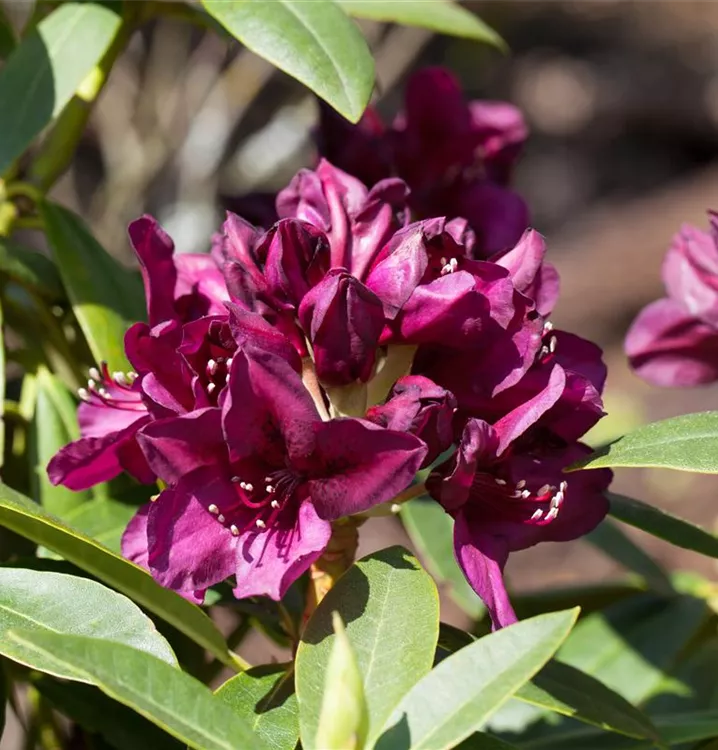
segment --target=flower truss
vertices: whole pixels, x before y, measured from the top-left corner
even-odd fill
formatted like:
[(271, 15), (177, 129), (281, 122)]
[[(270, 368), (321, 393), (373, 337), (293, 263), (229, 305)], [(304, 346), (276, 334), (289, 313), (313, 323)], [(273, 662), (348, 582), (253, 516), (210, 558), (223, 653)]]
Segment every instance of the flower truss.
[(315, 170), (302, 170), (275, 199), (276, 221), (265, 230), (230, 212), (208, 255), (175, 254), (171, 240), (154, 219), (145, 216), (130, 225), (130, 237), (143, 270), (149, 322), (136, 324), (126, 333), (125, 349), (134, 371), (128, 374), (93, 369), (79, 411), (82, 438), (60, 450), (49, 466), (51, 481), (81, 490), (126, 471), (142, 482), (161, 481), (162, 491), (133, 518), (123, 537), (123, 554), (149, 569), (157, 581), (200, 603), (209, 587), (231, 577), (236, 597), (264, 595), (277, 599), (327, 550), (334, 522), (391, 502), (413, 485), (417, 471), (431, 466), (425, 489), (455, 520), (455, 553), (467, 579), (487, 604), (495, 628), (516, 621), (501, 575), (509, 553), (541, 542), (570, 540), (595, 528), (607, 511), (608, 470), (563, 474), (563, 469), (589, 451), (579, 439), (603, 415), (601, 397), (606, 373), (598, 347), (569, 333), (554, 330), (548, 319), (558, 295), (558, 274), (545, 260), (544, 238), (526, 226), (527, 215), (508, 226), (496, 201), (521, 201), (504, 185), (525, 130), (519, 114), (506, 104), (464, 104), (454, 80), (442, 71), (430, 70), (410, 83), (405, 113), (386, 131), (371, 113), (355, 130), (324, 115), (324, 151), (373, 185), (323, 159)]

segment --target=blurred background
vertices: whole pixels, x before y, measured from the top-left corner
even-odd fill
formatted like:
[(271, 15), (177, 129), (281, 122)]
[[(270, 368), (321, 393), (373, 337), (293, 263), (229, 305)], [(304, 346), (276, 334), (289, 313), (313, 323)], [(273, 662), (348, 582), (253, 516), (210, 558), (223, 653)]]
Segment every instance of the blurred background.
[[(548, 237), (550, 259), (561, 272), (563, 292), (553, 323), (598, 342), (604, 349), (610, 372), (605, 403), (610, 414), (591, 436), (598, 445), (643, 422), (691, 411), (718, 407), (718, 388), (670, 391), (647, 387), (629, 372), (621, 349), (628, 324), (643, 305), (661, 295), (660, 264), (671, 237), (683, 221), (706, 227), (706, 209), (718, 207), (718, 3), (675, 0), (662, 2), (618, 0), (530, 1), (496, 0), (466, 4), (500, 33), (513, 51), (507, 56), (475, 43), (435, 36), (423, 30), (364, 23), (362, 27), (374, 50), (379, 74), (375, 103), (388, 120), (401, 106), (406, 75), (420, 66), (444, 64), (461, 78), (468, 98), (507, 99), (523, 109), (532, 132), (516, 173), (515, 185), (531, 206), (533, 225)], [(183, 252), (208, 249), (210, 235), (220, 227), (224, 208), (245, 192), (280, 189), (299, 168), (313, 165), (316, 157), (310, 132), (318, 115), (315, 100), (305, 89), (241, 47), (179, 19), (165, 19), (138, 32), (113, 71), (70, 170), (55, 188), (54, 198), (81, 213), (108, 250), (130, 263), (126, 223), (145, 211), (157, 215)], [(513, 556), (508, 576), (515, 591), (535, 591), (550, 586), (608, 580), (621, 571), (586, 541), (531, 549)], [(673, 472), (620, 471), (614, 489), (661, 506), (708, 527), (715, 528), (717, 479)], [(634, 537), (671, 570), (691, 567), (716, 580), (715, 562), (635, 533)], [(406, 539), (397, 518), (369, 521), (362, 535), (360, 554)], [(446, 599), (443, 620), (466, 626), (465, 616)], [(4, 2), (15, 14), (23, 15), (23, 2)]]

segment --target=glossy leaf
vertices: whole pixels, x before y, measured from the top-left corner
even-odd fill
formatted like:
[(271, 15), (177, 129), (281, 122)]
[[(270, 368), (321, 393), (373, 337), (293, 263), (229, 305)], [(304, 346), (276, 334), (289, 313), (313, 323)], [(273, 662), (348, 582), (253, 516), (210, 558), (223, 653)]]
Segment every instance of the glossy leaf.
[(376, 750), (442, 750), (454, 747), (481, 727), (492, 713), (507, 700), (543, 666), (569, 634), (578, 614), (578, 609), (542, 615), (510, 626), (482, 638), (445, 659), (407, 693), (386, 722), (385, 729), (376, 746)]
[(333, 611), (334, 640), (325, 675), (325, 684), (316, 736), (316, 747), (337, 750), (353, 750), (364, 747), (368, 728), (368, 715), (361, 675), (354, 652), (347, 636), (344, 626), (338, 613)]
[(647, 467), (666, 468), (703, 473), (718, 473), (718, 410), (683, 415), (644, 425), (596, 451), (590, 456), (573, 465), (571, 469), (610, 467)]
[(479, 619), (485, 612), (485, 607), (466, 580), (454, 557), (453, 532), (454, 521), (439, 504), (427, 498), (418, 498), (403, 505), (400, 512), (402, 521), (410, 538), (425, 562), (428, 569), (437, 581), (448, 585), (451, 597), (464, 611), (474, 619)]
[(33, 293), (49, 302), (57, 302), (63, 298), (64, 292), (58, 271), (52, 260), (33, 249), (5, 241), (0, 241), (0, 277), (18, 283)]
[(68, 526), (79, 531), (101, 543), (109, 549), (119, 554), (121, 550), (121, 537), (127, 525), (137, 510), (134, 506), (108, 498), (101, 497), (89, 501), (66, 514), (63, 519)]
[(356, 655), (359, 669), (362, 675), (369, 717), (368, 746), (375, 740), (386, 719), (405, 693), (431, 669), (438, 636), (439, 622), (438, 596), (434, 582), (409, 552), (401, 547), (391, 547), (363, 558), (345, 573), (320, 604), (305, 628), (297, 653), (296, 668), (296, 684), (299, 701), (302, 744), (305, 750), (317, 748), (315, 741), (324, 687), (324, 678), (335, 638), (332, 625), (332, 612), (338, 611), (346, 625), (346, 631)]
[(75, 492), (63, 486), (53, 486), (49, 480), (46, 468), (51, 458), (66, 444), (80, 437), (77, 419), (77, 405), (70, 391), (53, 375), (46, 368), (39, 368), (37, 375), (37, 397), (33, 420), (29, 435), (29, 458), (31, 465), (31, 485), (33, 497), (50, 512), (63, 518), (68, 512), (86, 503), (92, 496), (91, 491)]
[(707, 609), (704, 602), (688, 596), (677, 596), (665, 601), (650, 595), (641, 595), (614, 605), (601, 613), (595, 613), (581, 620), (557, 656), (560, 660), (594, 677), (635, 705), (639, 704), (660, 691), (673, 688), (667, 682), (670, 670), (677, 656), (697, 631), (707, 616)]
[(251, 726), (252, 730), (262, 739), (270, 750), (294, 750), (299, 738), (299, 717), (292, 665), (284, 664), (268, 664), (252, 668), (229, 679), (216, 691), (217, 695), (230, 705), (235, 713)]
[(370, 98), (374, 83), (374, 62), (361, 32), (338, 6), (329, 0), (313, 0), (307, 3), (300, 0), (274, 0), (270, 3), (259, 0), (202, 0), (205, 10), (249, 49), (304, 84), (352, 122), (359, 120)]
[(1, 398), (0, 409), (0, 468), (3, 465), (5, 453), (5, 425), (4, 416), (6, 385), (5, 358), (4, 323), (4, 318), (2, 304), (2, 300), (0, 297), (0, 394)]
[(348, 14), (355, 17), (419, 27), (448, 35), (467, 38), (490, 44), (505, 50), (506, 45), (499, 35), (478, 17), (451, 0), (423, 0), (419, 3), (402, 0), (335, 0)]
[(0, 174), (5, 173), (15, 159), (21, 155), (34, 139), (62, 110), (111, 44), (120, 27), (120, 19), (118, 15), (102, 5), (90, 2), (68, 2), (63, 4), (40, 22), (12, 53), (0, 74), (0, 131), (3, 135), (0, 145)]
[(158, 585), (147, 572), (107, 549), (101, 544), (66, 526), (58, 519), (44, 511), (41, 507), (4, 485), (0, 485), (0, 525), (54, 551), (70, 562), (128, 596), (134, 601), (165, 620), (228, 665), (234, 664), (221, 634), (201, 609), (175, 593)]
[(594, 678), (566, 664), (553, 660), (546, 664), (533, 680), (520, 688), (515, 695), (515, 699), (612, 731), (632, 737), (659, 739), (659, 734), (649, 718), (620, 695), (610, 689)]
[(144, 747), (154, 750), (186, 750), (186, 747), (141, 716), (120, 703), (109, 698), (97, 688), (89, 684), (61, 682), (46, 675), (41, 675), (32, 680), (33, 687), (60, 712), (87, 731), (100, 735), (109, 745), (117, 750), (137, 750)]
[(69, 635), (80, 635), (123, 643), (151, 654), (173, 665), (177, 663), (169, 644), (157, 631), (151, 620), (130, 600), (92, 580), (64, 574), (23, 569), (0, 568), (0, 652), (9, 658), (36, 669), (61, 677), (76, 678), (74, 670), (66, 672), (57, 669), (55, 662), (36, 659), (34, 651), (26, 652), (6, 636), (10, 630), (29, 629)]
[(110, 697), (130, 707), (178, 739), (199, 750), (235, 750), (239, 747), (265, 750), (265, 745), (252, 731), (250, 726), (232, 712), (231, 708), (201, 683), (182, 671), (153, 656), (123, 644), (79, 636), (65, 636), (53, 633), (24, 630), (9, 632), (8, 639), (16, 646), (34, 654), (34, 659), (48, 659), (67, 669), (71, 669), (85, 681), (94, 684)]
[(711, 557), (718, 558), (718, 537), (702, 528), (669, 513), (662, 509), (625, 496), (614, 493), (607, 493), (610, 501), (610, 514), (617, 519), (682, 548), (689, 549)]
[(75, 313), (96, 362), (107, 361), (111, 370), (128, 371), (129, 366), (124, 353), (123, 341), (125, 332), (131, 323), (144, 318), (143, 297), (138, 279), (123, 268), (101, 247), (78, 216), (65, 208), (46, 201), (41, 207), (41, 214), (44, 220), (48, 239)]
[(672, 590), (672, 584), (666, 573), (655, 560), (636, 544), (615, 524), (605, 519), (598, 527), (585, 537), (586, 540), (628, 569), (642, 577), (650, 587), (659, 592), (670, 594)]

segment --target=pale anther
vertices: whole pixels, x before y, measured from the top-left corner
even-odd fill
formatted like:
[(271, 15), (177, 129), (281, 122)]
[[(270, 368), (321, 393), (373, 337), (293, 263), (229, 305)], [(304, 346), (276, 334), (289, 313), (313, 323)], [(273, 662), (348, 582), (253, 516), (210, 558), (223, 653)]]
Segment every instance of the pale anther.
[(210, 504), (208, 507), (209, 512), (215, 515), (219, 513), (218, 505), (214, 504)]
[(555, 519), (558, 515), (559, 511), (558, 507), (551, 507), (547, 513), (545, 517), (546, 522), (547, 521), (551, 521)]
[(567, 489), (568, 485), (567, 481), (562, 481), (559, 486), (559, 490), (564, 493)]
[(495, 482), (498, 486), (499, 485), (503, 486), (507, 484), (506, 480), (497, 477), (495, 478)]
[(272, 494), (274, 491), (274, 487), (271, 485), (266, 485), (265, 490), (268, 494)]
[(531, 495), (530, 491), (528, 490), (523, 490), (521, 493), (521, 497), (524, 499), (528, 499)]
[(259, 528), (263, 529), (266, 528), (266, 524), (263, 520), (259, 519), (258, 518), (255, 522), (255, 525)]
[(207, 387), (207, 391), (209, 395), (210, 394), (213, 393), (216, 388), (216, 387), (215, 383), (211, 382), (210, 382)]
[(77, 392), (81, 400), (86, 401), (90, 401), (91, 398), (89, 392), (84, 388), (79, 388)]
[(217, 520), (221, 523), (225, 523), (226, 519), (224, 515), (223, 514), (219, 514), (217, 518)]
[(102, 380), (102, 377), (100, 373), (96, 367), (91, 367), (89, 370), (89, 376), (96, 381)]
[(556, 350), (557, 346), (557, 340), (556, 336), (552, 336), (549, 342), (549, 351), (553, 354)]
[(228, 370), (231, 367), (233, 360), (231, 357), (226, 359), (226, 366)]
[(244, 489), (248, 492), (250, 492), (250, 493), (254, 491), (254, 488), (252, 484), (250, 483), (245, 483)]
[(208, 372), (210, 376), (214, 375), (217, 369), (217, 362), (213, 359), (209, 359), (207, 365), (207, 372)]
[[(239, 476), (233, 476), (232, 478), (231, 476), (231, 481), (234, 483), (241, 483), (241, 480)], [(241, 487), (241, 484), (240, 485)]]
[(88, 379), (87, 383), (88, 387), (90, 390), (94, 390), (96, 388), (97, 384), (95, 380), (93, 379)]
[(280, 507), (280, 503), (276, 500), (272, 500), (270, 504), (273, 509), (277, 509)]
[(546, 494), (551, 490), (551, 486), (549, 484), (545, 484), (537, 491), (537, 495), (541, 496), (542, 495)]
[(538, 509), (532, 514), (531, 519), (533, 521), (541, 519), (543, 515), (543, 511), (540, 509)]
[(127, 376), (130, 381), (133, 381), (137, 379), (138, 375), (135, 371), (131, 371), (127, 373)]
[(516, 483), (516, 489), (519, 490), (523, 489), (526, 485), (526, 480), (523, 480), (523, 479)]
[(230, 526), (230, 530), (233, 536), (238, 536), (239, 534), (239, 530), (237, 526), (233, 524)]

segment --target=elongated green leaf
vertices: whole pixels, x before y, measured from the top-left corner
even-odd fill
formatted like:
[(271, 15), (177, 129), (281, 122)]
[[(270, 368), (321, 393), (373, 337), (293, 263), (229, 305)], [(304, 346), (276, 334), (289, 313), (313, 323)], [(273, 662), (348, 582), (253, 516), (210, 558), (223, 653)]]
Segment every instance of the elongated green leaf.
[(654, 559), (637, 545), (614, 523), (604, 520), (598, 527), (584, 538), (610, 557), (641, 577), (656, 591), (668, 594), (672, 592), (672, 584), (667, 575)]
[(554, 660), (549, 662), (532, 680), (517, 691), (515, 698), (527, 703), (589, 723), (605, 729), (633, 737), (659, 740), (658, 732), (648, 717), (617, 693), (611, 690), (594, 678), (568, 665)]
[(677, 656), (701, 625), (707, 615), (707, 609), (703, 601), (685, 596), (678, 596), (666, 601), (649, 595), (641, 595), (612, 606), (602, 613), (596, 613), (582, 619), (557, 656), (560, 660), (596, 678), (634, 704), (639, 704), (661, 690), (673, 689), (667, 679)]
[(75, 672), (55, 671), (55, 663), (36, 660), (34, 651), (27, 653), (7, 637), (8, 631), (26, 628), (61, 634), (88, 636), (123, 643), (152, 654), (175, 666), (177, 662), (169, 644), (157, 631), (151, 620), (129, 599), (91, 580), (63, 574), (22, 569), (0, 569), (0, 652), (7, 657), (31, 667), (61, 677), (76, 677)]
[(270, 3), (259, 0), (202, 0), (202, 4), (212, 16), (249, 49), (300, 81), (352, 122), (359, 120), (369, 100), (374, 83), (374, 63), (364, 39), (355, 24), (331, 0), (313, 0), (307, 3), (300, 0), (274, 0)]
[(49, 302), (57, 302), (63, 298), (64, 292), (58, 271), (54, 264), (49, 258), (30, 248), (4, 241), (0, 241), (0, 276), (20, 284), (33, 293)]
[[(14, 30), (4, 8), (0, 4), (0, 58), (5, 59), (10, 55), (17, 45), (17, 42)], [(2, 731), (0, 728), (0, 736)]]
[(37, 382), (37, 398), (32, 425), (29, 436), (29, 456), (31, 463), (31, 485), (33, 497), (50, 512), (60, 517), (91, 499), (92, 495), (91, 491), (75, 492), (63, 486), (53, 486), (49, 480), (46, 468), (51, 458), (63, 447), (79, 437), (75, 400), (69, 390), (44, 367), (38, 371)]
[(525, 619), (547, 611), (555, 611), (573, 606), (579, 606), (583, 615), (600, 610), (616, 602), (628, 598), (645, 590), (644, 586), (635, 580), (620, 580), (601, 584), (595, 584), (587, 586), (578, 586), (558, 587), (535, 592), (517, 595), (513, 597), (514, 608), (519, 619)]
[(68, 527), (37, 505), (4, 485), (0, 485), (0, 524), (25, 537), (56, 552), (69, 561), (125, 594), (139, 604), (162, 618), (231, 667), (233, 662), (221, 634), (202, 610), (175, 593), (159, 586), (147, 572), (107, 549), (99, 543)]
[(350, 16), (425, 28), (448, 35), (472, 39), (494, 45), (502, 50), (506, 50), (506, 45), (499, 35), (479, 18), (451, 0), (422, 0), (422, 2), (406, 2), (406, 0), (335, 0)]
[(86, 681), (94, 684), (110, 697), (130, 707), (178, 739), (199, 750), (236, 750), (240, 748), (255, 748), (264, 750), (266, 746), (244, 721), (233, 713), (223, 700), (214, 696), (208, 688), (187, 674), (148, 654), (123, 644), (79, 636), (67, 636), (44, 632), (24, 630), (9, 632), (8, 639), (29, 653), (35, 652), (33, 658), (51, 660), (67, 669), (72, 669)]
[[(598, 730), (584, 729), (570, 729), (572, 730), (552, 732), (545, 737), (522, 743), (520, 747), (535, 750), (602, 750), (648, 750), (656, 745), (649, 741), (637, 743), (626, 738), (612, 737)], [(718, 736), (718, 711), (705, 711), (684, 713), (656, 715), (654, 721), (663, 738), (672, 747), (684, 743), (701, 741)], [(708, 750), (707, 746), (700, 745), (701, 750)]]
[(2, 738), (4, 731), (6, 717), (7, 691), (7, 684), (2, 659), (0, 659), (0, 738)]
[(123, 348), (124, 334), (131, 323), (144, 319), (143, 298), (139, 281), (117, 263), (97, 242), (77, 215), (56, 204), (46, 202), (40, 207), (48, 238), (75, 313), (96, 362), (107, 361), (111, 370), (126, 371), (129, 367)]
[(718, 537), (695, 525), (671, 514), (664, 510), (625, 496), (614, 493), (607, 493), (610, 501), (610, 514), (617, 519), (682, 548), (689, 549), (711, 557), (718, 558)]
[(315, 741), (324, 687), (324, 677), (335, 638), (332, 626), (332, 612), (337, 611), (346, 623), (346, 631), (355, 652), (363, 681), (369, 716), (368, 747), (375, 740), (387, 717), (410, 687), (431, 669), (438, 636), (439, 622), (438, 596), (434, 582), (408, 551), (400, 547), (392, 547), (362, 558), (342, 577), (321, 603), (307, 625), (297, 652), (296, 683), (299, 701), (302, 744), (305, 750), (317, 748)]
[(62, 110), (111, 44), (120, 27), (120, 16), (101, 5), (89, 2), (69, 2), (63, 4), (39, 23), (35, 30), (16, 48), (0, 73), (0, 131), (3, 135), (0, 144), (0, 174), (4, 173), (31, 142)]
[(64, 515), (63, 519), (68, 526), (79, 531), (101, 543), (113, 552), (120, 553), (121, 538), (124, 530), (136, 511), (136, 507), (110, 498), (97, 498), (90, 501)]
[(45, 675), (33, 679), (32, 684), (44, 698), (48, 700), (56, 709), (87, 731), (99, 734), (109, 745), (117, 750), (137, 750), (144, 747), (154, 750), (186, 750), (185, 746), (136, 713), (120, 703), (109, 698), (96, 687), (86, 684), (61, 682)]
[(453, 520), (439, 504), (426, 498), (419, 498), (403, 505), (400, 512), (402, 521), (413, 543), (426, 563), (428, 569), (438, 582), (448, 584), (451, 596), (460, 607), (474, 619), (479, 619), (485, 612), (485, 607), (466, 580), (454, 557), (453, 532)]
[(339, 614), (334, 611), (333, 618), (335, 636), (325, 675), (325, 685), (316, 737), (317, 747), (335, 750), (353, 750), (364, 747), (368, 725), (368, 715), (361, 674), (358, 667), (355, 655)]
[(440, 750), (451, 748), (479, 729), (493, 712), (542, 667), (569, 634), (578, 614), (578, 609), (548, 614), (521, 622), (480, 639), (444, 660), (407, 693), (386, 722), (385, 729), (376, 746), (377, 750)]
[(291, 664), (269, 664), (251, 668), (228, 680), (215, 693), (229, 704), (237, 715), (241, 717), (264, 742), (270, 750), (294, 750), (299, 738), (299, 718), (296, 694), (294, 690), (294, 676)]
[(647, 467), (666, 468), (703, 473), (718, 473), (718, 410), (683, 415), (642, 426), (596, 451), (590, 456), (573, 465), (570, 469), (610, 467)]
[(4, 321), (2, 303), (2, 299), (0, 297), (0, 395), (1, 399), (0, 408), (0, 467), (4, 464), (5, 445), (5, 427), (4, 416), (6, 387), (5, 358)]

